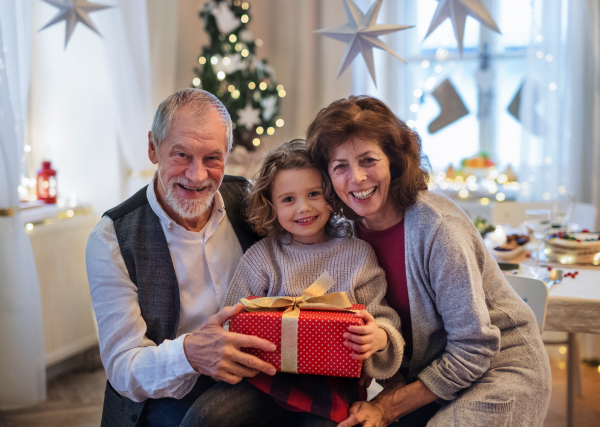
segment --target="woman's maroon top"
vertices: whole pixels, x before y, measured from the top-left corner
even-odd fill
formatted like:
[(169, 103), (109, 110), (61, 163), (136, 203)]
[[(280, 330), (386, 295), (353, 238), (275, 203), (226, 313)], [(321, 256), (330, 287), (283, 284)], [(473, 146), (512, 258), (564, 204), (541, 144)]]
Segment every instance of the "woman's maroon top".
[(412, 355), (412, 330), (410, 312), (410, 306), (408, 293), (405, 263), (405, 244), (404, 219), (397, 224), (385, 230), (380, 230), (376, 231), (370, 230), (357, 223), (357, 237), (367, 242), (373, 247), (380, 265), (385, 272), (388, 285), (386, 296), (385, 298), (390, 306), (397, 311), (401, 319), (401, 331), (406, 343), (404, 352), (409, 359)]

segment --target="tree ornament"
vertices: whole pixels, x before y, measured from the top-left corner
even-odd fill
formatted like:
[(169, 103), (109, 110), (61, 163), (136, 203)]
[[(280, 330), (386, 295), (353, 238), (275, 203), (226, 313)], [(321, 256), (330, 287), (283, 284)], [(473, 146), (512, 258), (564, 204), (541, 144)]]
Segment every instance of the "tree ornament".
[[(203, 89), (215, 95), (227, 109), (233, 122), (234, 145), (241, 145), (251, 152), (261, 143), (257, 130), (261, 133), (267, 129), (275, 129), (280, 110), (281, 98), (286, 95), (283, 86), (276, 82), (274, 69), (256, 56), (256, 47), (261, 44), (259, 40), (254, 40), (247, 26), (250, 21), (249, 5), (239, 0), (212, 0), (206, 3), (200, 14), (204, 24), (204, 28), (210, 37), (210, 44), (202, 48), (202, 53), (198, 58), (199, 66), (195, 68), (196, 76), (192, 82), (193, 86)], [(267, 133), (271, 135), (273, 131)]]
[(43, 27), (38, 31), (41, 31), (62, 21), (65, 21), (66, 28), (65, 49), (78, 22), (80, 22), (102, 37), (87, 14), (97, 11), (113, 7), (110, 6), (91, 3), (86, 0), (41, 0), (59, 9), (59, 12)]
[(338, 78), (352, 62), (357, 55), (361, 52), (374, 83), (376, 83), (373, 55), (373, 47), (384, 50), (393, 55), (402, 61), (406, 62), (385, 43), (377, 37), (414, 27), (402, 25), (376, 24), (377, 17), (383, 0), (379, 0), (370, 7), (365, 15), (352, 0), (344, 0), (344, 6), (348, 22), (340, 26), (322, 29), (314, 31), (327, 37), (347, 43), (338, 74)]
[(249, 130), (253, 130), (255, 126), (261, 123), (260, 114), (260, 110), (252, 108), (251, 103), (247, 103), (245, 108), (237, 111), (238, 119), (236, 124), (245, 126)]
[(481, 0), (438, 0), (438, 5), (435, 11), (429, 28), (425, 37), (426, 39), (447, 17), (451, 20), (455, 36), (457, 40), (459, 52), (462, 57), (463, 43), (464, 30), (467, 14), (488, 28), (501, 34), (491, 16), (483, 4)]

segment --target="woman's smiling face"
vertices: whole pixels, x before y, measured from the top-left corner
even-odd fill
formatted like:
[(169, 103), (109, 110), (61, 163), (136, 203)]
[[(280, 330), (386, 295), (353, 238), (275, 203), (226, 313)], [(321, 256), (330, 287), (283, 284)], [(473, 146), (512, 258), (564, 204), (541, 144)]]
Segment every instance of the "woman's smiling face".
[(391, 176), (389, 159), (376, 141), (358, 139), (354, 138), (349, 140), (332, 150), (331, 157), (328, 166), (328, 170), (334, 189), (341, 200), (358, 215), (363, 218), (370, 229), (369, 223), (375, 221), (391, 209), (389, 195)]

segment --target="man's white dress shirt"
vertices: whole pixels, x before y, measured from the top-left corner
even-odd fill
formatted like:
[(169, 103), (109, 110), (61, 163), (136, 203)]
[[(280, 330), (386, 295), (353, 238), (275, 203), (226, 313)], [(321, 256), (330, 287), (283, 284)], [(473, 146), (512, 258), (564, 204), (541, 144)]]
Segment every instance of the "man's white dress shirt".
[(189, 231), (170, 219), (158, 202), (154, 189), (153, 181), (147, 188), (147, 198), (152, 209), (159, 218), (169, 249), (179, 285), (180, 303), (180, 315), (176, 340), (166, 340), (158, 346), (145, 336), (146, 326), (140, 311), (137, 288), (130, 278), (119, 247), (112, 220), (106, 216), (101, 219), (89, 237), (86, 250), (86, 262), (90, 289), (99, 331), (101, 357), (110, 383), (117, 392), (137, 402), (150, 398), (172, 397), (181, 398), (191, 390), (199, 375), (190, 365), (184, 353), (183, 342), (185, 336), (198, 328), (212, 315), (218, 312), (226, 294), (230, 281), (243, 253), (230, 221), (225, 213), (223, 199), (218, 191), (215, 195), (215, 201), (210, 219), (202, 231), (198, 232)]

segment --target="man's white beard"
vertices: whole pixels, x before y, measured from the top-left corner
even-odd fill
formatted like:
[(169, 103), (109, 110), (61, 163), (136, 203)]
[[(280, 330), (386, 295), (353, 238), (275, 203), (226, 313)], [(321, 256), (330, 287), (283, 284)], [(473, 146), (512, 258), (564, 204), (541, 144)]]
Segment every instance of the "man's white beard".
[[(217, 182), (211, 179), (207, 179), (200, 182), (195, 182), (182, 177), (175, 177), (170, 180), (165, 199), (168, 205), (174, 210), (176, 214), (185, 219), (194, 219), (198, 218), (205, 213), (207, 209), (211, 207), (217, 188)], [(200, 188), (207, 187), (204, 191), (206, 192), (205, 196), (199, 199), (183, 199), (178, 197), (176, 191), (176, 186), (179, 184), (187, 188)]]

